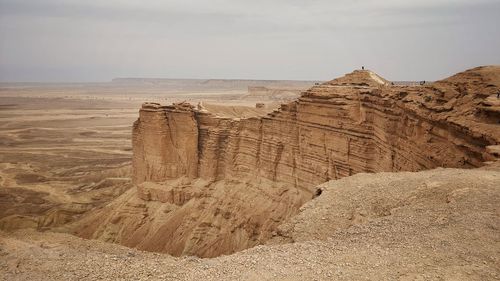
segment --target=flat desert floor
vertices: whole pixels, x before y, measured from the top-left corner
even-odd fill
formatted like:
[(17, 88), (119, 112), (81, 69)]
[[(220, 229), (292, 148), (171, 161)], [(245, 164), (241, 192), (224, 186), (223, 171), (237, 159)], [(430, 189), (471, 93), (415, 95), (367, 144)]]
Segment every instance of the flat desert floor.
[(210, 88), (206, 89), (182, 81), (162, 86), (134, 83), (125, 85), (109, 83), (95, 84), (22, 84), (10, 83), (0, 85), (0, 230), (14, 230), (20, 228), (32, 228), (43, 230), (60, 226), (76, 219), (88, 210), (105, 204), (131, 187), (131, 134), (133, 122), (138, 118), (138, 112), (143, 102), (158, 102), (164, 104), (186, 101), (196, 105), (200, 102), (213, 113), (224, 116), (243, 117), (263, 115), (279, 104), (275, 99), (265, 101), (267, 108), (255, 109), (256, 100), (244, 100), (247, 90), (238, 84), (226, 89), (220, 83), (213, 87), (224, 88), (218, 91)]

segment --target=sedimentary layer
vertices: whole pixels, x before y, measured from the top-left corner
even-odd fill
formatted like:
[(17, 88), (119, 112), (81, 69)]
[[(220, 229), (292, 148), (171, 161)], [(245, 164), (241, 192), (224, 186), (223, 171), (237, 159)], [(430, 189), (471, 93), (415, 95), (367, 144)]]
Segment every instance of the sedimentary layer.
[(486, 161), (494, 160), (496, 156), (488, 146), (496, 146), (500, 139), (499, 114), (483, 103), (499, 89), (499, 67), (484, 67), (470, 70), (441, 81), (422, 86), (396, 86), (370, 71), (356, 71), (345, 76), (314, 87), (303, 93), (298, 100), (285, 104), (267, 116), (243, 119), (218, 117), (205, 110), (199, 110), (186, 104), (163, 106), (155, 104), (145, 104), (140, 112), (140, 117), (134, 125), (134, 182), (169, 180), (184, 176), (209, 180), (255, 176), (289, 184), (293, 187), (312, 190), (316, 184), (362, 172), (403, 171), (416, 171), (440, 167), (459, 167), (468, 168), (479, 167)]
[(4, 276), (6, 280), (148, 280), (152, 279), (173, 280), (295, 280), (498, 280), (500, 275), (499, 259), (500, 243), (500, 221), (498, 217), (500, 210), (500, 173), (496, 171), (485, 171), (478, 169), (436, 169), (432, 171), (371, 174), (359, 174), (323, 184), (323, 194), (304, 205), (297, 216), (281, 227), (272, 241), (280, 245), (263, 245), (237, 253), (212, 259), (201, 259), (194, 257), (173, 258), (169, 256), (143, 252), (98, 241), (87, 241), (68, 235), (45, 232), (20, 232), (3, 236), (0, 231), (0, 276)]
[(345, 76), (316, 86), (306, 91), (295, 101), (281, 105), (278, 109), (263, 117), (237, 118), (220, 116), (200, 105), (196, 107), (186, 103), (164, 106), (153, 103), (144, 104), (133, 127), (133, 179), (137, 187), (106, 207), (89, 213), (73, 229), (77, 235), (88, 238), (97, 238), (147, 250), (166, 252), (175, 255), (194, 255), (212, 257), (233, 252), (264, 243), (276, 234), (277, 227), (297, 214), (301, 205), (321, 193), (321, 183), (360, 173), (418, 171), (441, 167), (475, 168), (497, 159), (499, 153), (500, 131), (500, 105), (495, 97), (500, 87), (500, 67), (482, 67), (463, 72), (444, 80), (420, 86), (397, 86), (370, 71), (355, 71)]
[(275, 183), (265, 179), (227, 179), (215, 182), (209, 182), (201, 179), (191, 180), (186, 177), (176, 180), (159, 183), (145, 182), (139, 185), (137, 190), (133, 188), (104, 208), (91, 212), (76, 224), (75, 233), (81, 237), (98, 239), (150, 251), (165, 252), (175, 256), (188, 255), (195, 255), (203, 257), (212, 257), (232, 253), (261, 244), (270, 239), (274, 231), (280, 223), (296, 214), (301, 205), (310, 200), (309, 193), (289, 187), (285, 184)]

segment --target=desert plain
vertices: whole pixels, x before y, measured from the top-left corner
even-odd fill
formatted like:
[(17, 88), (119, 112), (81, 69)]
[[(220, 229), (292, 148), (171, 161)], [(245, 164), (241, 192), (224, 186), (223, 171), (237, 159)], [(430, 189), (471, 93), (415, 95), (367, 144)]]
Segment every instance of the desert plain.
[(106, 83), (54, 84), (32, 83), (0, 83), (0, 280), (11, 280), (498, 280), (500, 276), (500, 148), (500, 103), (496, 95), (500, 88), (500, 67), (488, 66), (475, 68), (433, 83), (393, 83), (368, 70), (358, 70), (331, 81), (186, 80), (125, 78)]

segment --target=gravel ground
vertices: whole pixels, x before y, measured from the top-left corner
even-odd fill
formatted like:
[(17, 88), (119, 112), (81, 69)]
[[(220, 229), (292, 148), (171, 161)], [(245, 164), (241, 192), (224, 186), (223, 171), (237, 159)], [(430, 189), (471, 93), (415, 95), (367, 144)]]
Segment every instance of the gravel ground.
[(261, 245), (232, 255), (209, 259), (190, 257), (175, 258), (167, 255), (139, 251), (114, 244), (82, 239), (66, 234), (24, 230), (12, 233), (0, 233), (0, 280), (500, 280), (500, 171), (438, 169), (418, 173), (395, 173), (361, 174), (324, 184), (322, 195), (303, 206), (300, 213), (280, 228), (269, 245)]

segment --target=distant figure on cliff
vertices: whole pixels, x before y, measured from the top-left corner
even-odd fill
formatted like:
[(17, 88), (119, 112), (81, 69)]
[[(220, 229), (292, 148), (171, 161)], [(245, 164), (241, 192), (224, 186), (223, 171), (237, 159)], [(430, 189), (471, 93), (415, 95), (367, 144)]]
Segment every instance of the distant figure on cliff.
[(197, 107), (198, 111), (199, 109), (200, 111), (205, 109), (201, 101), (199, 102), (198, 102)]
[(362, 66), (362, 70), (366, 69), (364, 68), (366, 67)]

